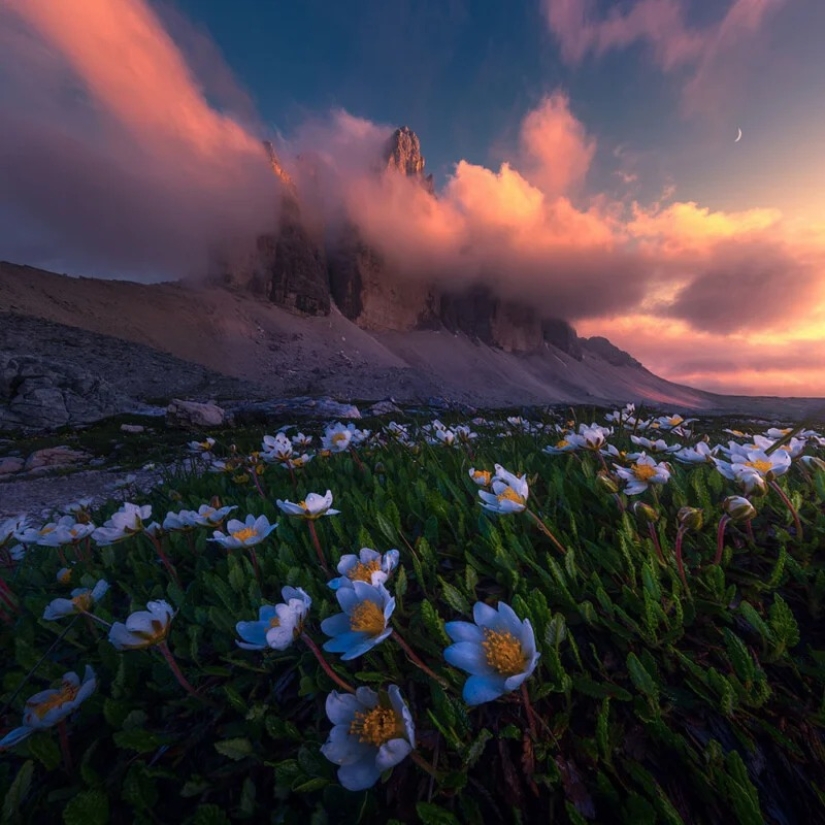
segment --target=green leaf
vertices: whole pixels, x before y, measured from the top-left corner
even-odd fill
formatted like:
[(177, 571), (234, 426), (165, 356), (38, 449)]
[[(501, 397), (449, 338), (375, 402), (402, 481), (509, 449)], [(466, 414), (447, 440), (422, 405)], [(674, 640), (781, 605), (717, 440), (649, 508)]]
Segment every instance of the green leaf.
[(49, 771), (56, 769), (61, 764), (61, 754), (59, 746), (50, 732), (43, 731), (39, 731), (29, 738), (28, 746), (29, 754), (38, 760)]
[(416, 806), (416, 811), (420, 820), (423, 825), (460, 825), (459, 821), (453, 814), (441, 807), (433, 803), (425, 802), (419, 802)]
[(463, 757), (465, 769), (471, 767), (482, 755), (488, 741), (493, 738), (492, 734), (487, 728), (483, 728), (475, 739), (466, 750)]
[(728, 792), (735, 814), (736, 821), (742, 825), (762, 825), (765, 821), (759, 802), (757, 790), (749, 780), (746, 766), (737, 751), (730, 751), (727, 756), (726, 761), (729, 777), (726, 783)]
[(454, 610), (463, 615), (468, 615), (472, 612), (468, 601), (456, 588), (439, 576), (438, 581), (442, 591), (442, 599)]
[(223, 809), (217, 805), (211, 804), (205, 804), (199, 806), (195, 814), (193, 825), (230, 825), (231, 821)]
[(634, 686), (645, 695), (658, 704), (659, 696), (659, 688), (654, 679), (644, 666), (635, 653), (631, 652), (627, 658), (627, 668)]
[(13, 821), (20, 811), (21, 807), (27, 796), (31, 785), (33, 775), (34, 763), (32, 760), (27, 760), (21, 767), (6, 794), (3, 804), (3, 822)]
[(233, 760), (238, 761), (253, 755), (254, 751), (253, 746), (249, 739), (244, 737), (238, 737), (215, 742), (214, 745), (215, 749), (223, 755)]
[(398, 533), (396, 528), (382, 512), (376, 511), (371, 515), (379, 530), (391, 545), (395, 545), (398, 541)]
[(169, 736), (153, 733), (149, 731), (140, 729), (134, 729), (115, 732), (113, 738), (118, 748), (135, 751), (139, 753), (147, 753), (152, 751), (163, 745), (168, 744), (173, 740)]
[(103, 791), (94, 789), (83, 792), (73, 798), (64, 808), (62, 816), (65, 825), (106, 825), (109, 820), (109, 801)]

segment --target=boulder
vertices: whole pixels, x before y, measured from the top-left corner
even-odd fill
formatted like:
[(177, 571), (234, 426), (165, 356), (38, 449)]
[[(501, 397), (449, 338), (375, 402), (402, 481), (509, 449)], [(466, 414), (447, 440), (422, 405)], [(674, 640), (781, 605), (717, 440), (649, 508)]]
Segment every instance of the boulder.
[(214, 404), (177, 399), (173, 399), (166, 408), (166, 422), (168, 426), (193, 429), (202, 428), (219, 427), (227, 424), (227, 417), (224, 409)]
[(46, 359), (33, 356), (0, 352), (0, 428), (39, 430), (90, 423), (132, 407), (131, 399), (116, 390), (102, 377), (73, 363)]
[(92, 456), (87, 452), (73, 449), (64, 445), (36, 450), (26, 460), (24, 468), (28, 472), (40, 472), (55, 469), (65, 468), (87, 463), (91, 460)]
[(22, 458), (9, 456), (9, 457), (0, 458), (0, 476), (6, 476), (23, 471), (25, 463)]

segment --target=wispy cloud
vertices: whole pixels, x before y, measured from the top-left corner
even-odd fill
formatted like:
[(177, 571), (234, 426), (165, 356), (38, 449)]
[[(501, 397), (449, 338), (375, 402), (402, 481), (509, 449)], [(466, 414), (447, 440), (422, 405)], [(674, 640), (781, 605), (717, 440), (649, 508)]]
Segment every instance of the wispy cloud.
[(720, 21), (700, 28), (687, 24), (687, 0), (638, 0), (600, 15), (594, 0), (543, 0), (543, 7), (548, 26), (558, 42), (563, 60), (575, 66), (591, 54), (598, 58), (611, 51), (626, 49), (639, 42), (645, 45), (654, 64), (665, 72), (683, 71), (682, 110), (687, 115), (717, 113), (740, 87), (757, 55), (754, 45), (770, 18), (784, 6), (788, 0), (732, 0)]

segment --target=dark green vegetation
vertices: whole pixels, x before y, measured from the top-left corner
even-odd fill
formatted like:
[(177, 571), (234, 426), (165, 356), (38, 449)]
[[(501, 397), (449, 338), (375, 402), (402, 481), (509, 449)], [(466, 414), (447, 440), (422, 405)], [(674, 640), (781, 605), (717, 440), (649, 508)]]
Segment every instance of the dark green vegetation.
[[(20, 610), (0, 629), (2, 733), (18, 725), (25, 698), (90, 663), (97, 673), (98, 689), (68, 722), (69, 770), (56, 728), (39, 732), (0, 757), (1, 821), (95, 825), (106, 823), (342, 822), (511, 823), (804, 823), (825, 821), (825, 472), (795, 465), (778, 481), (800, 514), (805, 538), (796, 535), (791, 514), (774, 490), (755, 500), (754, 534), (728, 524), (721, 565), (714, 565), (722, 498), (740, 491), (710, 466), (674, 466), (671, 480), (657, 492), (636, 496), (658, 509), (657, 535), (666, 561), (660, 562), (646, 524), (638, 523), (596, 480), (601, 465), (594, 454), (549, 456), (540, 451), (557, 436), (516, 434), (503, 438), (481, 428), (474, 447), (365, 445), (356, 452), (317, 458), (296, 473), (268, 465), (260, 477), (263, 498), (246, 473), (184, 477), (152, 494), (153, 519), (206, 503), (214, 496), (239, 507), (234, 517), (265, 514), (279, 529), (257, 548), (258, 581), (249, 551), (224, 552), (205, 528), (164, 538), (164, 547), (180, 578), (176, 586), (146, 536), (137, 536), (107, 548), (81, 546), (71, 586), (90, 586), (103, 577), (113, 586), (93, 612), (107, 622), (121, 621), (153, 599), (166, 599), (177, 609), (168, 645), (199, 697), (185, 694), (157, 649), (118, 652), (107, 642), (105, 629), (80, 616), (48, 622), (40, 618), (48, 602), (68, 593), (54, 578), (62, 564), (57, 550), (34, 546), (23, 561), (1, 573), (20, 601)], [(341, 514), (316, 521), (321, 546), (331, 562), (362, 547), (400, 550), (401, 566), (387, 585), (398, 601), (392, 624), (426, 664), (448, 683), (445, 689), (412, 664), (392, 636), (352, 663), (325, 655), (337, 673), (353, 685), (399, 685), (416, 719), (418, 754), (434, 775), (407, 758), (370, 791), (351, 793), (336, 783), (336, 768), (318, 752), (331, 727), (323, 708), (334, 684), (300, 641), (283, 653), (238, 650), (235, 622), (255, 619), (261, 603), (278, 603), (283, 585), (301, 586), (314, 599), (305, 632), (321, 645), (320, 621), (339, 611), (304, 524), (279, 513), (275, 498), (297, 499), (330, 488)], [(445, 620), (469, 620), (476, 600), (507, 603), (532, 623), (542, 657), (526, 686), (537, 717), (533, 732), (519, 692), (469, 710), (460, 697), (466, 674), (444, 664)], [(491, 517), (482, 510), (468, 468), (493, 469), (494, 462), (529, 478), (531, 508), (568, 549), (563, 556), (525, 514)], [(683, 537), (687, 592), (673, 560), (678, 510), (685, 505), (701, 509), (704, 524)], [(718, 422), (696, 431), (726, 443)], [(610, 439), (620, 449), (632, 448), (625, 434)], [(99, 525), (117, 508), (114, 504), (94, 517)], [(261, 432), (239, 449), (259, 446)]]

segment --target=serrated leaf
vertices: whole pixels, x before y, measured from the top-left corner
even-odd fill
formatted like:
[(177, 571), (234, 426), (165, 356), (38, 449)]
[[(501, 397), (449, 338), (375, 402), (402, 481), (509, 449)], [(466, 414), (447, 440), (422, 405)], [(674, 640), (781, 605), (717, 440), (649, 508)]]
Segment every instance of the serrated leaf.
[(107, 797), (101, 790), (93, 789), (81, 793), (76, 796), (65, 806), (62, 816), (65, 825), (107, 825), (109, 818), (109, 802)]
[(441, 589), (442, 599), (455, 611), (463, 615), (468, 615), (472, 612), (469, 603), (465, 597), (452, 585), (439, 576), (437, 580)]
[(657, 683), (644, 666), (635, 653), (631, 652), (627, 658), (627, 666), (629, 674), (634, 685), (637, 689), (658, 704), (659, 695), (659, 691)]
[(251, 741), (247, 738), (243, 737), (237, 737), (216, 742), (214, 744), (215, 749), (223, 755), (235, 761), (238, 761), (253, 755), (254, 751)]
[(7, 792), (3, 802), (3, 822), (12, 821), (17, 817), (22, 805), (26, 798), (30, 789), (33, 775), (34, 763), (32, 760), (27, 760), (21, 767)]
[(450, 812), (438, 805), (428, 802), (419, 802), (416, 806), (416, 811), (420, 821), (424, 825), (460, 825), (459, 820)]

